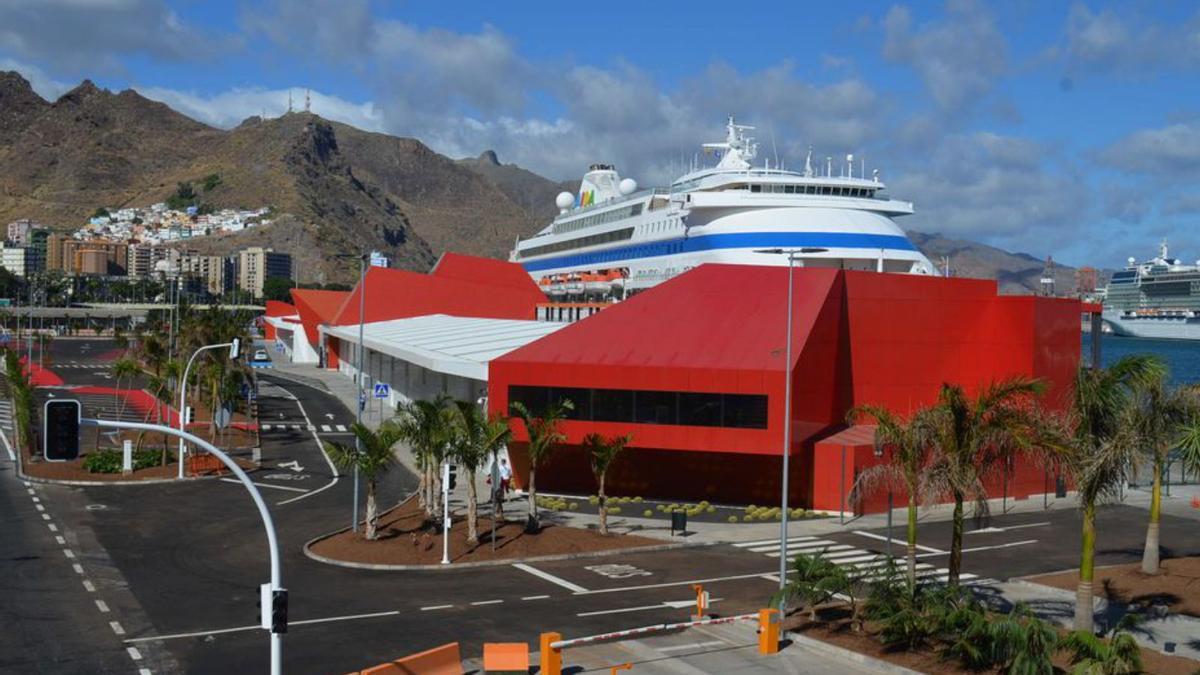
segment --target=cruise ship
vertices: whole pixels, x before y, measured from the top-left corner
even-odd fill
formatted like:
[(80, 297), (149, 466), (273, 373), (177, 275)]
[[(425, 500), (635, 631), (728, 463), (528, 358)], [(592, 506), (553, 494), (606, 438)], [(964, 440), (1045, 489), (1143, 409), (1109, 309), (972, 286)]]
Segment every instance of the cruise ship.
[(1191, 264), (1169, 257), (1167, 243), (1163, 241), (1157, 257), (1141, 263), (1130, 257), (1126, 269), (1114, 273), (1106, 291), (1102, 316), (1104, 323), (1116, 335), (1151, 338), (1200, 340), (1200, 261)]
[(693, 169), (666, 187), (640, 190), (632, 178), (621, 178), (612, 165), (594, 164), (584, 176), (577, 194), (561, 192), (555, 201), (560, 214), (537, 235), (518, 241), (509, 259), (522, 265), (553, 301), (617, 300), (655, 285), (704, 263), (787, 265), (787, 256), (763, 254), (755, 251), (777, 248), (793, 250), (797, 265), (912, 274), (935, 274), (935, 266), (914, 246), (893, 218), (913, 213), (912, 203), (888, 198), (876, 170), (868, 178), (861, 163), (857, 175), (852, 154), (836, 164), (830, 157), (814, 170), (811, 150), (802, 171), (786, 170), (766, 162), (756, 167), (757, 143), (746, 133), (754, 127), (738, 124), (729, 117), (725, 141), (702, 144), (706, 156), (713, 156), (714, 166)]

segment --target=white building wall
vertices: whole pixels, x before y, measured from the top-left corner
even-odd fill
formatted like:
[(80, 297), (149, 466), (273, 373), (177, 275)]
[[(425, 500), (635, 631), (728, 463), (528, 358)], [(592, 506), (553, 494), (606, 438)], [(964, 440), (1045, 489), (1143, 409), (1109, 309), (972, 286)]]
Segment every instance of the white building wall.
[[(365, 356), (363, 385), (367, 392), (369, 405), (378, 404), (373, 397), (374, 383), (381, 382), (389, 384), (390, 395), (385, 402), (390, 407), (413, 400), (428, 400), (443, 394), (459, 400), (475, 401), (486, 394), (487, 386), (484, 381), (434, 371), (413, 363), (392, 357), (367, 348)], [(343, 340), (338, 342), (339, 372), (353, 379), (357, 373), (357, 345)]]

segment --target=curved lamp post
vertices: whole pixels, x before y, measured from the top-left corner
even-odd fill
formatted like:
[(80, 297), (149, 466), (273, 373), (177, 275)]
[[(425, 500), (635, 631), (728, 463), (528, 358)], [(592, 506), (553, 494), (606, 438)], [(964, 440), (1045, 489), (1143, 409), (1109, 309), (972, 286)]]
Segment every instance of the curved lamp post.
[[(179, 428), (180, 433), (186, 433), (187, 414), (186, 399), (187, 386), (190, 369), (196, 358), (201, 352), (228, 347), (230, 351), (229, 360), (236, 360), (240, 354), (240, 338), (234, 338), (231, 342), (214, 344), (201, 347), (194, 352), (186, 365), (180, 385)], [(178, 448), (178, 478), (182, 480), (185, 476), (184, 462), (185, 446), (185, 437), (180, 436)]]

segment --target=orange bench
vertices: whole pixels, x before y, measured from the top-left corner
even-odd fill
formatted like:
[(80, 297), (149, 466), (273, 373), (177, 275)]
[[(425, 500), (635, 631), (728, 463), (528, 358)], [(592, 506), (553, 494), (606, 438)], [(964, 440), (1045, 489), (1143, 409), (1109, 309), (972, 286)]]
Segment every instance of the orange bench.
[(459, 644), (455, 642), (404, 657), (393, 662), (382, 664), (362, 670), (359, 675), (463, 675), (460, 653)]
[(483, 648), (483, 668), (484, 672), (514, 671), (528, 673), (530, 666), (530, 660), (528, 647), (527, 643), (484, 643)]

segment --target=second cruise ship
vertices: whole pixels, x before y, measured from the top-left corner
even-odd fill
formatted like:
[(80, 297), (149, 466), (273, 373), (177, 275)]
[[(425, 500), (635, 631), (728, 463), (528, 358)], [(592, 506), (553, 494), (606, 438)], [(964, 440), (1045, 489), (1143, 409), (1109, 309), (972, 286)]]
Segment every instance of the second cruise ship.
[(594, 164), (582, 179), (578, 193), (561, 192), (555, 201), (560, 214), (535, 236), (518, 241), (509, 259), (522, 265), (554, 301), (617, 299), (655, 285), (705, 262), (786, 266), (788, 257), (755, 252), (775, 248), (794, 250), (798, 265), (898, 273), (935, 274), (935, 267), (913, 244), (893, 219), (913, 213), (912, 203), (888, 198), (876, 171), (869, 178), (861, 168), (856, 176), (853, 156), (848, 155), (835, 174), (833, 158), (826, 158), (825, 166), (814, 169), (810, 152), (802, 172), (753, 165), (758, 147), (746, 132), (754, 128), (738, 124), (730, 117), (724, 142), (702, 144), (705, 152), (717, 155), (715, 166), (692, 170), (666, 188), (639, 190), (635, 180), (620, 177), (612, 165)]

